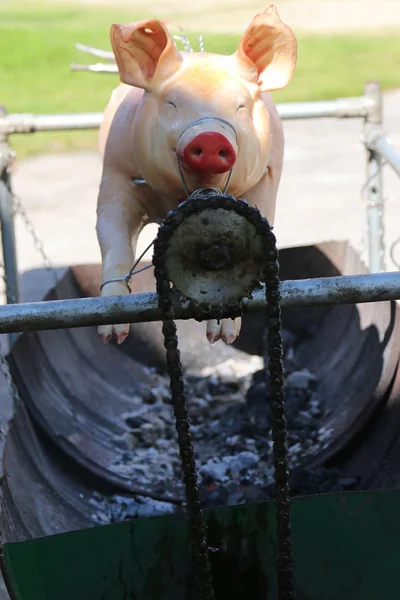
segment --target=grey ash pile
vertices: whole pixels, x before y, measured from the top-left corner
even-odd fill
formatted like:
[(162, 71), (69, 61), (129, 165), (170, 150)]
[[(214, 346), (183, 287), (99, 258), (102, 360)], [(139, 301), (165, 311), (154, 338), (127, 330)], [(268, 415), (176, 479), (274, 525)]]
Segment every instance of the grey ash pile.
[[(250, 356), (244, 361), (230, 361), (196, 375), (187, 375), (185, 379), (193, 444), (195, 449), (201, 496), (204, 508), (272, 499), (274, 495), (274, 475), (272, 449), (268, 370), (261, 357)], [(138, 406), (137, 410), (124, 417), (129, 428), (130, 448), (124, 454), (123, 459), (114, 469), (128, 476), (142, 489), (148, 489), (153, 498), (118, 496), (105, 498), (95, 493), (93, 497), (94, 520), (99, 523), (114, 522), (136, 517), (173, 512), (179, 509), (175, 501), (184, 500), (184, 494), (173, 412), (170, 403), (169, 378), (153, 373), (154, 385)], [(328, 443), (331, 432), (321, 427), (322, 409), (315, 393), (319, 382), (311, 372), (296, 369), (295, 337), (284, 330), (285, 401), (286, 405), (292, 493), (298, 495), (353, 489), (357, 483), (356, 479), (344, 477), (338, 470), (323, 468), (310, 470), (306, 467), (307, 459), (318, 454)]]

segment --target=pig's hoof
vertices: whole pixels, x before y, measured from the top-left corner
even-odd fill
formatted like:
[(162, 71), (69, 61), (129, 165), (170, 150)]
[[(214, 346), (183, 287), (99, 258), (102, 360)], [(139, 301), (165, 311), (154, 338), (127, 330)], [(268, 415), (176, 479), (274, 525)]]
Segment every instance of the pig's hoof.
[(207, 331), (206, 333), (208, 341), (212, 344), (216, 342), (221, 339), (227, 344), (232, 344), (236, 339), (239, 333), (241, 325), (241, 318), (236, 318), (235, 320), (229, 319), (222, 319), (218, 324), (218, 320), (211, 320), (207, 322)]
[(101, 339), (104, 344), (108, 343), (114, 335), (115, 338), (118, 344), (121, 344), (127, 337), (129, 333), (129, 324), (119, 324), (117, 325), (103, 325), (98, 327), (98, 333)]

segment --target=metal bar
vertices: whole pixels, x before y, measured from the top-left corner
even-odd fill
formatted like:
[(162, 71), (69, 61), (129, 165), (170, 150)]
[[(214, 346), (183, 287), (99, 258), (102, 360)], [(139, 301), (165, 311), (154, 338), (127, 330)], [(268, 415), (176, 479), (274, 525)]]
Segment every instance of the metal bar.
[(6, 292), (7, 302), (11, 304), (19, 301), (19, 287), (15, 236), (14, 221), (13, 200), (12, 195), (9, 190), (4, 181), (0, 180), (0, 221), (4, 264), (6, 275)]
[[(20, 297), (19, 292), (19, 285), (14, 220), (14, 213), (13, 198), (11, 192), (10, 174), (9, 167), (13, 157), (13, 153), (8, 142), (8, 137), (0, 132), (0, 217), (1, 239), (4, 268), (4, 276), (6, 287), (6, 299), (9, 304), (19, 302)], [(9, 342), (11, 347), (17, 336), (16, 333), (9, 333)], [(0, 105), (0, 118), (6, 116), (6, 109)]]
[(283, 120), (319, 118), (365, 118), (372, 108), (373, 101), (366, 96), (351, 98), (341, 98), (330, 101), (302, 102), (298, 103), (285, 103), (277, 105), (278, 113)]
[(377, 132), (375, 136), (370, 135), (366, 140), (366, 144), (369, 149), (374, 151), (384, 158), (388, 164), (392, 167), (395, 172), (400, 176), (400, 155), (395, 148), (388, 138), (381, 132)]
[[(42, 115), (16, 113), (0, 118), (0, 132), (5, 135), (33, 133), (39, 131), (49, 131), (83, 129), (98, 129), (103, 121), (103, 113), (86, 113)], [(365, 118), (373, 106), (372, 98), (360, 97), (358, 98), (348, 98), (319, 102), (291, 103), (278, 104), (277, 109), (282, 119), (335, 118)], [(97, 66), (88, 66), (89, 69), (97, 69)]]
[(368, 262), (371, 273), (378, 273), (385, 270), (384, 255), (384, 236), (383, 211), (382, 184), (381, 159), (378, 153), (373, 151), (369, 151), (367, 161), (367, 172), (368, 176), (367, 191), (367, 232)]
[[(384, 209), (383, 200), (382, 163), (380, 155), (367, 144), (367, 182), (366, 186), (367, 198), (367, 237), (368, 259), (370, 271), (374, 273), (385, 271), (384, 253), (385, 255), (384, 240), (384, 220), (383, 215)], [(368, 82), (365, 87), (365, 96), (370, 98), (374, 108), (368, 114), (365, 120), (364, 127), (364, 143), (381, 131), (382, 121), (382, 98), (380, 86), (377, 82)]]
[(76, 48), (81, 51), (103, 59), (115, 62), (115, 56), (113, 52), (100, 49), (93, 47), (78, 42), (74, 44)]
[(93, 65), (84, 65), (73, 63), (70, 66), (71, 71), (87, 71), (101, 73), (118, 73), (118, 69), (117, 65), (111, 64), (98, 63)]
[(26, 114), (15, 114), (7, 115), (4, 119), (0, 118), (0, 134), (8, 135), (15, 134), (27, 134), (42, 131), (73, 130), (98, 129), (103, 121), (103, 113), (85, 113), (44, 115)]
[[(0, 306), (0, 333), (19, 332), (36, 330), (57, 329), (105, 324), (148, 322), (161, 320), (161, 313), (158, 307), (158, 298), (156, 293), (145, 293), (117, 297), (73, 299)], [(282, 307), (350, 304), (364, 302), (386, 301), (400, 299), (400, 272), (346, 276), (283, 281), (281, 285)], [(254, 293), (253, 299), (243, 301), (243, 308), (246, 313), (266, 308), (265, 292), (261, 289)], [(176, 303), (174, 309), (175, 319), (189, 319), (195, 316), (190, 306)], [(214, 316), (211, 311), (210, 318)]]

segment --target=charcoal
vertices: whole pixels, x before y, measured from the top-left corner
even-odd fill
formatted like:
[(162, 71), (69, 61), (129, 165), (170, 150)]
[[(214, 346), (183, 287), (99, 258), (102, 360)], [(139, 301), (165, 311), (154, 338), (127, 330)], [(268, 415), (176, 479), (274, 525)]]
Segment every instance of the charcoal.
[(295, 333), (287, 329), (283, 328), (282, 328), (281, 332), (284, 349), (287, 350), (288, 348), (292, 348), (296, 345), (297, 339), (297, 337)]
[[(201, 501), (204, 508), (262, 501), (274, 498), (275, 491), (271, 428), (272, 422), (268, 365), (268, 357), (249, 356), (247, 360), (232, 360), (185, 376), (184, 380), (191, 425), (191, 436), (195, 453)], [(131, 411), (123, 416), (123, 426), (127, 433), (117, 437), (115, 443), (122, 451), (121, 458), (113, 465), (114, 471), (130, 478), (142, 490), (149, 489), (149, 496), (163, 498), (164, 502), (138, 496), (93, 497), (94, 517), (95, 522), (114, 522), (131, 518), (176, 511), (185, 498), (185, 494), (168, 376), (149, 371), (152, 383), (141, 398), (133, 397)], [(318, 385), (315, 375), (308, 370), (299, 367), (296, 355), (296, 346), (299, 342), (298, 336), (289, 330), (284, 330), (282, 334), (284, 346), (284, 389), (288, 430), (288, 448), (292, 495), (314, 494), (355, 489), (358, 482), (356, 476), (329, 468), (307, 469), (307, 462), (329, 444), (332, 431), (321, 426), (324, 409), (316, 392)]]
[(200, 485), (200, 499), (204, 506), (205, 505), (215, 507), (220, 506), (224, 506), (228, 505), (230, 492), (226, 487), (227, 486), (212, 484), (208, 486), (204, 485)]
[(355, 477), (344, 477), (338, 480), (338, 484), (344, 489), (355, 489), (355, 488), (359, 482), (359, 479)]
[(321, 467), (316, 469), (310, 470), (299, 467), (291, 472), (290, 483), (292, 495), (303, 495), (333, 492), (349, 491), (356, 488), (358, 481), (357, 477), (344, 477), (340, 470), (331, 468)]
[(271, 410), (269, 400), (269, 382), (253, 384), (247, 394), (244, 412), (244, 417), (246, 422), (243, 434), (246, 430), (249, 434), (253, 430), (257, 433), (266, 434), (271, 426)]
[(222, 431), (226, 431), (228, 437), (234, 436), (234, 437), (241, 433), (243, 428), (243, 424), (245, 407), (242, 403), (238, 405), (229, 407), (221, 417), (219, 421), (219, 426)]
[(97, 524), (114, 523), (141, 517), (147, 517), (175, 512), (176, 506), (171, 503), (155, 500), (151, 498), (140, 496), (135, 497), (114, 495), (110, 498), (105, 497), (95, 492), (89, 500), (94, 508), (92, 515), (93, 521)]
[(290, 389), (294, 388), (301, 389), (310, 390), (314, 389), (316, 382), (315, 376), (306, 369), (299, 371), (294, 371), (289, 374), (285, 381), (285, 389)]
[(298, 364), (296, 360), (291, 356), (284, 357), (283, 364), (284, 372), (286, 377), (298, 369)]

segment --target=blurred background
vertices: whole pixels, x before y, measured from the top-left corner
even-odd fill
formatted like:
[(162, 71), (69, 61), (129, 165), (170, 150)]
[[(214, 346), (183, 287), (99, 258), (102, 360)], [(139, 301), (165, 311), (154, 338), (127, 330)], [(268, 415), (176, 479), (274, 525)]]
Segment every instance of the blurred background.
[[(203, 34), (206, 50), (227, 54), (235, 51), (241, 34), (255, 15), (269, 6), (269, 0), (181, 0), (128, 1), (124, 0), (72, 0), (68, 4), (54, 0), (47, 2), (23, 0), (0, 0), (0, 101), (11, 112), (29, 112), (44, 113), (102, 111), (117, 80), (116, 76), (69, 72), (69, 63), (90, 60), (73, 46), (76, 41), (110, 50), (109, 29), (113, 22), (123, 23), (152, 17), (169, 19), (190, 34)], [(400, 3), (396, 0), (382, 0), (378, 3), (365, 0), (281, 0), (276, 3), (280, 16), (297, 34), (299, 45), (299, 57), (295, 76), (287, 89), (273, 94), (277, 101), (284, 102), (331, 99), (343, 96), (356, 96), (362, 94), (365, 81), (378, 78), (385, 90), (399, 86), (400, 70)], [(96, 132), (38, 134), (13, 140), (19, 158), (40, 153), (69, 150), (96, 149)]]
[[(169, 19), (187, 33), (196, 49), (196, 35), (202, 34), (206, 51), (234, 53), (241, 35), (255, 14), (266, 9), (270, 1), (240, 0), (135, 0), (80, 0), (60, 1), (0, 0), (0, 101), (10, 113), (32, 113), (43, 114), (102, 111), (118, 81), (118, 75), (70, 71), (71, 63), (96, 63), (97, 59), (84, 54), (75, 48), (76, 42), (110, 50), (109, 29), (111, 24), (153, 17)], [(293, 79), (288, 88), (273, 94), (277, 102), (312, 101), (362, 95), (365, 82), (372, 79), (379, 81), (384, 91), (384, 128), (396, 146), (400, 146), (400, 27), (400, 0), (382, 0), (378, 3), (368, 0), (282, 0), (275, 2), (280, 16), (294, 31), (298, 39), (298, 63)], [(321, 120), (285, 121), (286, 147), (284, 169), (278, 201), (276, 232), (280, 247), (334, 239), (349, 239), (360, 253), (364, 254), (366, 154), (360, 140), (363, 125), (360, 120)], [(86, 262), (99, 262), (100, 256), (94, 229), (97, 193), (101, 172), (101, 160), (97, 152), (97, 131), (55, 132), (12, 136), (11, 141), (17, 157), (13, 171), (14, 190), (21, 200), (49, 257), (58, 266)], [(387, 269), (395, 268), (387, 250), (397, 236), (400, 213), (399, 186), (395, 175), (386, 167), (384, 174), (385, 215)], [(40, 267), (42, 262), (22, 219), (16, 219), (19, 266), (21, 271)], [(141, 247), (154, 228), (142, 235)]]

